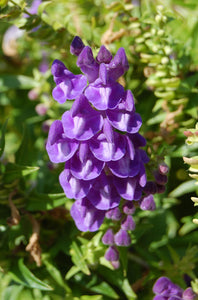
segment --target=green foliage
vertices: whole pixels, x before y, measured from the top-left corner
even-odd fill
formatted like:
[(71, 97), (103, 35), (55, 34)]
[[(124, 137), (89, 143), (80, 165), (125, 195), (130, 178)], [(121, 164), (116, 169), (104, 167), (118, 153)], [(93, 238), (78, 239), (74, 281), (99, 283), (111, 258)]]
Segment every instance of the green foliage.
[[(89, 300), (130, 299), (152, 300), (152, 285), (159, 276), (168, 276), (175, 282), (186, 288), (185, 276), (189, 275), (194, 291), (198, 293), (197, 272), (198, 243), (197, 230), (198, 217), (197, 206), (198, 155), (197, 150), (197, 106), (198, 24), (197, 20), (198, 12), (197, 0), (184, 1), (180, 0), (165, 1), (162, 6), (160, 1), (142, 0), (139, 7), (132, 1), (97, 0), (91, 1), (76, 0), (42, 1), (36, 14), (29, 14), (29, 8), (32, 1), (18, 0), (0, 1), (0, 95), (0, 267), (0, 299), (5, 300), (41, 300)], [(50, 66), (54, 59), (61, 59), (71, 71), (77, 74), (76, 59), (68, 50), (74, 35), (79, 35), (86, 45), (91, 45), (96, 53), (102, 43), (115, 54), (119, 47), (125, 47), (130, 67), (121, 84), (133, 91), (136, 101), (136, 111), (141, 114), (143, 122), (141, 133), (147, 138), (147, 151), (151, 159), (147, 167), (147, 177), (153, 179), (153, 171), (164, 158), (170, 169), (165, 193), (155, 196), (157, 209), (153, 212), (135, 211), (136, 230), (131, 234), (132, 244), (127, 250), (120, 247), (121, 267), (117, 270), (103, 257), (106, 249), (100, 239), (110, 223), (103, 225), (98, 233), (80, 233), (74, 225), (69, 213), (73, 200), (66, 198), (58, 182), (61, 167), (50, 163), (45, 148), (48, 126), (65, 111), (71, 108), (72, 100), (60, 106), (53, 98), (51, 94), (54, 84), (50, 70)], [(41, 72), (41, 64), (47, 64), (48, 71)], [(9, 30), (13, 25), (19, 28), (8, 35)], [(189, 200), (190, 196), (196, 206)], [(191, 167), (187, 171), (187, 164)]]

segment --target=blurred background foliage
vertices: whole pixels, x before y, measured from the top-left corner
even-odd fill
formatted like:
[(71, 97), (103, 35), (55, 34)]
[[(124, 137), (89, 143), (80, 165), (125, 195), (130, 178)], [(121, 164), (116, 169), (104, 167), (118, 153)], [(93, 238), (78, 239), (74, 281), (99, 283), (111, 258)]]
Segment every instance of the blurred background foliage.
[[(35, 12), (31, 12), (32, 1), (16, 0), (5, 1), (0, 0), (0, 124), (1, 128), (0, 153), (0, 294), (1, 300), (40, 299), (48, 300), (73, 299), (77, 300), (124, 299), (135, 299), (150, 300), (152, 296), (152, 284), (158, 277), (164, 275), (169, 277), (184, 288), (192, 283), (194, 290), (198, 290), (197, 276), (198, 250), (197, 222), (198, 214), (190, 198), (196, 203), (197, 141), (195, 124), (197, 120), (198, 82), (198, 34), (198, 7), (197, 0), (169, 0), (165, 1), (139, 0), (128, 1), (98, 0), (89, 1), (77, 0), (42, 1)], [(169, 177), (165, 193), (154, 196), (157, 206), (156, 212), (147, 212), (137, 211), (135, 218), (137, 226), (132, 235), (132, 245), (127, 249), (121, 249), (121, 268), (115, 271), (104, 258), (105, 247), (100, 240), (105, 228), (104, 224), (96, 234), (79, 232), (72, 221), (69, 212), (72, 201), (66, 198), (57, 181), (61, 168), (49, 162), (45, 147), (49, 127), (53, 120), (58, 119), (65, 110), (70, 109), (72, 102), (68, 101), (61, 106), (53, 100), (51, 93), (54, 83), (49, 69), (54, 59), (61, 59), (71, 71), (77, 74), (76, 59), (69, 52), (70, 43), (75, 35), (79, 35), (86, 45), (92, 46), (95, 54), (102, 43), (115, 54), (119, 47), (124, 47), (131, 67), (125, 77), (120, 79), (121, 83), (133, 92), (136, 100), (136, 111), (141, 114), (143, 122), (141, 133), (147, 138), (147, 151), (151, 159), (147, 169), (147, 177), (151, 179), (159, 161), (164, 159), (170, 168)], [(194, 176), (188, 177), (188, 163)]]

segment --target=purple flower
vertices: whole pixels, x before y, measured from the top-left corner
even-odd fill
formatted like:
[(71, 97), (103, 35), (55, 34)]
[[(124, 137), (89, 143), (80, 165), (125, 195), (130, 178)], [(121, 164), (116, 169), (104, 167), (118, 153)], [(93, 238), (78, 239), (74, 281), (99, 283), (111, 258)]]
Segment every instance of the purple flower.
[(121, 229), (126, 230), (130, 230), (130, 231), (135, 229), (136, 225), (134, 221), (132, 216), (131, 215), (127, 215), (122, 221), (121, 225)]
[(60, 103), (60, 104), (64, 103), (68, 98), (70, 100), (74, 99), (82, 93), (85, 88), (87, 84), (87, 80), (85, 76), (83, 75), (75, 75), (69, 71), (61, 61), (57, 60), (55, 60), (52, 65), (51, 72), (52, 70), (52, 75), (54, 76), (54, 80), (57, 86), (54, 88), (52, 94), (54, 99)]
[(150, 195), (143, 197), (142, 201), (141, 199), (140, 208), (143, 210), (155, 210), (156, 206), (154, 200), (153, 195)]
[(135, 211), (135, 207), (132, 201), (126, 201), (123, 205), (122, 207), (123, 213), (129, 215), (134, 213)]
[(166, 296), (168, 300), (170, 299), (175, 300), (180, 299), (182, 300), (182, 295), (183, 291), (180, 287), (173, 283), (172, 282), (169, 278), (165, 277), (160, 277), (155, 283), (153, 287), (153, 292), (157, 295), (163, 296), (166, 300)]
[(189, 288), (185, 289), (182, 295), (182, 299), (185, 300), (195, 300), (197, 297), (195, 293), (193, 291), (191, 287), (187, 287)]
[(122, 215), (120, 209), (117, 207), (114, 208), (107, 211), (105, 216), (107, 217), (105, 218), (111, 219), (117, 221), (119, 221), (120, 220)]
[(131, 239), (127, 231), (122, 229), (121, 229), (115, 234), (114, 238), (115, 244), (118, 246), (129, 246), (131, 243)]
[(113, 229), (108, 229), (103, 236), (102, 239), (103, 244), (108, 245), (113, 245), (114, 243), (114, 234), (112, 230)]
[(106, 250), (105, 257), (108, 261), (118, 261), (119, 259), (119, 253), (115, 246), (111, 246)]
[(92, 50), (89, 46), (85, 46), (80, 53), (78, 57), (77, 64), (77, 65), (85, 75), (86, 75), (89, 82), (90, 83), (94, 81), (98, 78), (99, 65), (95, 60), (93, 56)]
[[(46, 148), (52, 162), (65, 162), (65, 167), (58, 178), (67, 197), (76, 200), (71, 209), (71, 214), (79, 230), (84, 231), (95, 231), (100, 227), (105, 217), (121, 223), (121, 229), (115, 234), (115, 244), (122, 246), (128, 246), (132, 240), (126, 230), (132, 230), (136, 227), (133, 218), (129, 215), (135, 211), (128, 203), (123, 206), (123, 214), (119, 208), (121, 197), (132, 202), (141, 199), (143, 190), (147, 182), (145, 170), (145, 165), (149, 160), (145, 151), (139, 148), (145, 146), (146, 141), (138, 132), (142, 124), (141, 118), (135, 111), (133, 95), (130, 91), (125, 91), (123, 86), (118, 83), (117, 79), (127, 71), (129, 66), (124, 49), (120, 47), (114, 58), (106, 47), (102, 45), (95, 59), (92, 50), (89, 46), (85, 46), (80, 37), (75, 37), (70, 48), (71, 53), (77, 56), (77, 65), (85, 75), (73, 75), (60, 60), (55, 60), (52, 65), (52, 72), (56, 86), (53, 91), (53, 98), (63, 104), (67, 99), (74, 100), (72, 108), (63, 114), (61, 121), (55, 121), (50, 127)], [(117, 259), (109, 259), (117, 262), (118, 256), (115, 248), (110, 247), (105, 254), (109, 258), (117, 255)]]
[(81, 199), (85, 197), (88, 193), (90, 189), (92, 186), (92, 181), (87, 181), (78, 179), (71, 174), (70, 170), (65, 167), (65, 168), (61, 173), (59, 177), (59, 181), (67, 197), (71, 199), (73, 198), (76, 199)]
[(87, 100), (85, 96), (83, 94), (76, 98), (70, 111), (67, 111), (63, 114), (62, 119), (63, 126), (65, 130), (65, 134), (68, 138), (72, 139), (74, 138), (81, 141), (87, 140), (94, 136), (98, 131), (102, 129), (103, 123), (103, 119), (99, 112), (94, 110), (90, 105)]
[(99, 177), (95, 181), (92, 187), (87, 196), (87, 197), (94, 206), (98, 209), (104, 210), (108, 210), (110, 209), (118, 206), (120, 201), (120, 196), (117, 192), (113, 184), (113, 181), (112, 176), (107, 176), (104, 171), (103, 171)]
[(77, 36), (75, 37), (74, 38), (70, 46), (70, 50), (71, 54), (78, 56), (81, 52), (85, 46), (81, 39), (79, 39), (81, 38)]
[(81, 231), (97, 231), (103, 222), (105, 215), (105, 211), (99, 210), (96, 209), (90, 202), (87, 198), (83, 198), (83, 199), (76, 200), (72, 206), (70, 213), (75, 222), (77, 228)]
[(46, 149), (50, 158), (51, 162), (57, 163), (64, 162), (68, 160), (73, 156), (77, 149), (79, 144), (78, 141), (66, 138), (64, 135), (63, 126), (62, 127), (62, 122), (58, 120), (57, 120), (52, 123), (52, 124), (49, 131), (47, 144), (46, 145)]

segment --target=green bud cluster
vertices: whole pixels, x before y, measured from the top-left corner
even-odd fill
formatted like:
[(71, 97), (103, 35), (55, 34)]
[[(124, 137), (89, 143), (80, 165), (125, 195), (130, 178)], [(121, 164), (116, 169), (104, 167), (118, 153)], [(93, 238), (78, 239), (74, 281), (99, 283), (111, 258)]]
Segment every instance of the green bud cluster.
[[(193, 156), (192, 158), (184, 157), (183, 158), (184, 162), (190, 165), (189, 172), (190, 172), (189, 175), (190, 177), (196, 180), (195, 184), (198, 185), (198, 156)], [(184, 133), (187, 138), (186, 143), (189, 145), (191, 145), (195, 143), (198, 143), (198, 123), (197, 123), (194, 129), (189, 129), (185, 131), (184, 132)], [(191, 197), (191, 199), (194, 203), (194, 206), (198, 206), (198, 198), (196, 197)], [(198, 219), (193, 219), (194, 224), (198, 224)]]

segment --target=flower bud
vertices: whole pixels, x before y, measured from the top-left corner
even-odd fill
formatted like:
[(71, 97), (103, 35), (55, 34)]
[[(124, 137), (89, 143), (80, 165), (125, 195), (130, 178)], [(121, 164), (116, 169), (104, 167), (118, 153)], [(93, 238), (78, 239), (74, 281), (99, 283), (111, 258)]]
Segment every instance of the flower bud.
[(78, 56), (81, 52), (82, 50), (85, 46), (80, 37), (76, 36), (75, 36), (70, 46), (70, 50), (71, 54)]
[(141, 200), (140, 207), (143, 210), (148, 210), (152, 211), (156, 209), (155, 201), (154, 200), (153, 195), (149, 195), (145, 197)]
[(103, 244), (108, 245), (113, 245), (114, 243), (114, 235), (112, 229), (108, 229), (104, 235), (103, 234), (102, 240)]
[(196, 295), (192, 289), (193, 288), (189, 287), (185, 290), (184, 291), (182, 295), (183, 300), (195, 300), (196, 299)]
[(128, 201), (124, 203), (122, 207), (123, 213), (124, 213), (128, 215), (133, 214), (135, 211), (135, 207), (132, 201)]
[(115, 234), (114, 238), (115, 242), (116, 245), (121, 246), (129, 246), (131, 243), (131, 239), (129, 235), (126, 230), (121, 229)]
[(134, 230), (136, 226), (135, 222), (134, 221), (132, 216), (131, 215), (127, 215), (123, 220), (121, 224), (121, 228), (124, 230)]
[(110, 246), (106, 251), (104, 256), (106, 259), (107, 260), (112, 262), (113, 260), (114, 262), (119, 260), (119, 253), (116, 247), (114, 246)]
[(105, 218), (111, 219), (117, 221), (121, 219), (121, 215), (122, 215), (118, 207), (115, 207), (115, 208), (108, 210), (105, 215), (107, 217)]

